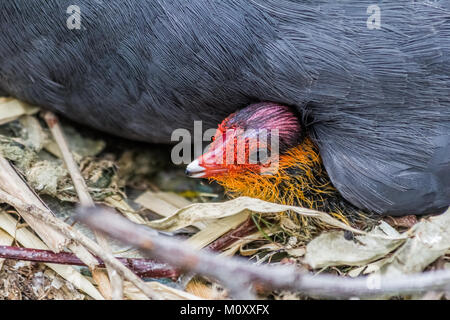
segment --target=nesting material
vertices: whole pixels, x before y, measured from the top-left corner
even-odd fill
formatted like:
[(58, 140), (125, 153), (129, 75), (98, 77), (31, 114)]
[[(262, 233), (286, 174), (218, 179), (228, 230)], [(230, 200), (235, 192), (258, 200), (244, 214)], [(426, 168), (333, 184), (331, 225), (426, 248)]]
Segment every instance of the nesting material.
[[(315, 210), (300, 208), (298, 204), (318, 209), (336, 191), (324, 182), (324, 197), (311, 199), (307, 191), (295, 192), (281, 201), (276, 184), (266, 188), (270, 201), (252, 198), (262, 191), (257, 188), (248, 188), (248, 180), (234, 186), (235, 195), (245, 195), (224, 202), (222, 194), (200, 183), (181, 179), (177, 184), (187, 185), (182, 192), (174, 188), (173, 177), (179, 177), (177, 169), (161, 169), (157, 164), (166, 161), (156, 157), (162, 152), (135, 149), (125, 150), (79, 131), (75, 126), (62, 124), (70, 148), (85, 180), (90, 194), (96, 202), (112, 207), (134, 222), (169, 232), (185, 232), (185, 242), (196, 248), (205, 248), (248, 221), (252, 221), (258, 227), (248, 234), (237, 238), (219, 253), (225, 256), (241, 255), (259, 264), (272, 263), (293, 263), (300, 269), (307, 269), (313, 272), (335, 272), (351, 277), (376, 273), (383, 274), (402, 274), (422, 271), (428, 268), (438, 268), (438, 261), (448, 261), (450, 253), (450, 241), (448, 237), (450, 211), (440, 216), (421, 219), (405, 232), (394, 221), (392, 227), (376, 219), (358, 216), (352, 222), (342, 217), (343, 210)], [(0, 152), (1, 156), (0, 188), (27, 203), (44, 207), (56, 204), (58, 217), (69, 218), (73, 211), (66, 209), (68, 203), (77, 204), (78, 198), (66, 168), (60, 158), (60, 154), (44, 122), (34, 113), (38, 110), (14, 99), (0, 99)], [(0, 262), (0, 297), (11, 299), (103, 299), (92, 279), (70, 266), (47, 264), (32, 264), (8, 260)], [(12, 207), (2, 206), (0, 212), (0, 245), (18, 244), (24, 247), (61, 250), (66, 248), (67, 240), (33, 219), (19, 220)], [(166, 299), (221, 299), (230, 297), (216, 284), (208, 280), (196, 278), (183, 290), (157, 282), (147, 283), (157, 296)], [(126, 299), (147, 299), (145, 295), (126, 281), (123, 292)], [(113, 243), (115, 254), (124, 257), (140, 257), (139, 253)], [(303, 298), (296, 294), (284, 292), (270, 294), (275, 299)], [(311, 154), (304, 165), (317, 166), (319, 159)], [(81, 248), (72, 247), (78, 255), (91, 256)], [(11, 289), (18, 280), (24, 281), (24, 286)], [(149, 210), (162, 218), (155, 219), (147, 214)], [(74, 225), (77, 230), (92, 235), (78, 225)], [(292, 164), (285, 162), (280, 168), (284, 170)], [(309, 176), (309, 182), (317, 183), (315, 176)], [(270, 293), (263, 293), (260, 298), (267, 298)]]
[(13, 121), (24, 115), (29, 115), (37, 113), (40, 109), (23, 102), (13, 98), (0, 97), (0, 125)]

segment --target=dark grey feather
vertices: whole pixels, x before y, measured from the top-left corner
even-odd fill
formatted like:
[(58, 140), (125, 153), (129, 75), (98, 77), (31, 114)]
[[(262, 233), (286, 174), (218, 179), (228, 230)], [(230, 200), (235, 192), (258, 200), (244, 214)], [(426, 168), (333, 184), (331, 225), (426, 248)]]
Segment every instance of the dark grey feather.
[(318, 144), (326, 167), (333, 182), (343, 196), (357, 206), (381, 213), (404, 214), (435, 212), (450, 204), (450, 1), (378, 1), (381, 11), (381, 30), (371, 30), (366, 27), (368, 5), (374, 4), (373, 0), (324, 1), (248, 0), (116, 0), (103, 1), (78, 0), (82, 15), (82, 30), (69, 30), (66, 26), (66, 10), (73, 0), (0, 0), (0, 90), (27, 101), (53, 109), (75, 120), (115, 134), (151, 142), (168, 142), (172, 131), (177, 128), (192, 128), (194, 120), (203, 120), (206, 126), (214, 127), (228, 114), (253, 102), (268, 100), (294, 106), (303, 115), (310, 134)]

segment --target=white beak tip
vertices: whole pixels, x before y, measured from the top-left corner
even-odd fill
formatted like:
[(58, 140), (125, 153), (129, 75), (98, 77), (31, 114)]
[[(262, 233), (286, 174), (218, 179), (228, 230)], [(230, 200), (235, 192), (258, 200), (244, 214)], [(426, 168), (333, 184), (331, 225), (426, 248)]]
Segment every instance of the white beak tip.
[(200, 178), (204, 176), (205, 174), (205, 168), (199, 165), (199, 163), (198, 159), (196, 159), (188, 165), (185, 172), (187, 176), (191, 177), (192, 178)]

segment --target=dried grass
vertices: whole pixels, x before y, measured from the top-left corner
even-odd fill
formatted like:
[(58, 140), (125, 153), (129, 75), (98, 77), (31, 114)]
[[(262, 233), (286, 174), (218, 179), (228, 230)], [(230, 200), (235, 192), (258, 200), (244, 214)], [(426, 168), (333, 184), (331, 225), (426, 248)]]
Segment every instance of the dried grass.
[[(450, 240), (444, 235), (450, 227), (449, 214), (429, 220), (422, 220), (407, 232), (394, 235), (376, 228), (381, 218), (355, 215), (348, 221), (339, 213), (328, 215), (314, 211), (260, 202), (254, 199), (240, 198), (235, 202), (222, 203), (223, 194), (220, 188), (184, 178), (181, 169), (164, 167), (167, 158), (158, 151), (154, 152), (130, 145), (125, 148), (84, 133), (71, 124), (64, 124), (63, 128), (71, 150), (86, 182), (89, 193), (96, 202), (105, 204), (116, 209), (134, 222), (185, 234), (186, 242), (197, 248), (204, 248), (251, 217), (257, 226), (257, 231), (238, 239), (221, 253), (226, 256), (239, 255), (247, 257), (256, 263), (294, 263), (299, 268), (311, 269), (315, 262), (319, 272), (328, 272), (351, 276), (376, 272), (400, 272), (421, 271), (430, 266), (440, 257), (446, 261), (450, 259)], [(58, 217), (65, 219), (71, 215), (70, 203), (77, 204), (78, 197), (58, 149), (43, 121), (36, 114), (38, 109), (13, 99), (0, 98), (0, 155), (11, 161), (27, 183), (8, 177), (9, 191), (25, 201), (32, 202), (39, 198), (33, 193), (26, 193), (29, 185), (37, 194), (52, 197), (52, 206), (58, 202)], [(65, 275), (71, 267), (60, 266), (54, 271), (46, 265), (0, 260), (0, 299), (85, 299), (98, 298), (96, 289), (85, 289)], [(25, 246), (35, 245), (40, 238), (55, 248), (64, 248), (65, 240), (57, 237), (52, 241), (45, 235), (46, 229), (31, 220), (21, 229), (16, 228), (23, 220), (15, 220), (3, 211), (4, 224), (0, 221), (0, 244), (10, 244), (15, 241)], [(168, 299), (227, 299), (227, 293), (219, 285), (202, 278), (193, 278), (183, 291), (155, 282), (148, 285)], [(275, 299), (299, 299), (304, 297), (287, 292), (260, 292), (260, 297)], [(354, 257), (362, 242), (377, 251), (373, 255), (359, 260)], [(124, 291), (126, 299), (144, 299), (143, 294), (126, 281)], [(111, 243), (114, 252), (121, 256), (137, 257), (138, 253), (116, 243)], [(407, 238), (418, 233), (432, 242), (431, 236), (444, 234), (440, 241), (428, 247), (418, 238)], [(332, 248), (337, 243), (346, 243), (350, 244), (347, 252), (341, 254)], [(400, 232), (410, 221), (388, 221)], [(335, 261), (318, 256), (316, 252), (329, 252)], [(442, 298), (446, 294), (430, 295), (425, 297)], [(90, 232), (76, 225), (77, 229), (91, 236)], [(92, 285), (90, 277), (83, 276), (83, 280)], [(306, 195), (302, 195), (302, 203), (309, 201)], [(439, 268), (450, 268), (448, 261)], [(410, 256), (423, 257), (418, 260), (411, 260)], [(3, 206), (12, 213), (17, 213), (11, 208)], [(249, 196), (255, 191), (247, 188)], [(9, 234), (1, 230), (10, 228)], [(13, 229), (6, 222), (15, 224)], [(244, 185), (234, 187), (242, 189)], [(5, 188), (5, 182), (0, 187)]]

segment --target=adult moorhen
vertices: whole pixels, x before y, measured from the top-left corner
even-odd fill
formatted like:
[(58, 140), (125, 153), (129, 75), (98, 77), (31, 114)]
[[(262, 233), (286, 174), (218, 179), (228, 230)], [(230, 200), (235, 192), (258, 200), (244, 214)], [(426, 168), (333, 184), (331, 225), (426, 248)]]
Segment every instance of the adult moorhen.
[[(387, 0), (374, 7), (374, 0), (325, 1), (319, 0), (116, 0), (102, 1), (80, 0), (1, 0), (0, 8), (0, 91), (59, 112), (72, 119), (120, 136), (152, 142), (169, 142), (173, 129), (192, 128), (193, 120), (203, 120), (206, 126), (215, 126), (228, 115), (253, 103), (269, 101), (297, 119), (298, 125), (293, 126), (299, 145), (317, 147), (332, 183), (347, 200), (356, 206), (373, 212), (396, 215), (441, 212), (450, 202), (450, 1)], [(263, 117), (256, 126), (265, 126)]]

